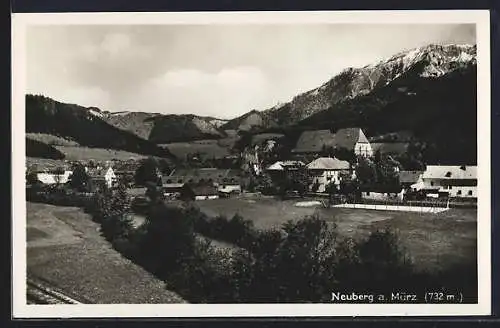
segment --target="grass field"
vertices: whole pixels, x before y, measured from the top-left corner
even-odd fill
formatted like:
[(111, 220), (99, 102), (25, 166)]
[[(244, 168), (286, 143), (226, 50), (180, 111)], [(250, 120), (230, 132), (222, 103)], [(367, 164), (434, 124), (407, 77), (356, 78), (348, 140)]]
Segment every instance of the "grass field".
[(81, 209), (73, 207), (64, 207), (27, 202), (27, 269), (29, 274), (40, 278), (69, 293), (82, 296), (96, 303), (105, 304), (130, 303), (181, 303), (185, 302), (181, 297), (174, 293), (165, 289), (165, 283), (156, 278), (151, 274), (128, 260), (112, 248), (110, 244), (101, 236), (99, 225), (91, 220), (90, 216), (84, 213)]
[(120, 150), (109, 149), (99, 148), (93, 148), (78, 146), (79, 147), (69, 146), (53, 146), (60, 151), (65, 155), (65, 159), (70, 160), (89, 160), (91, 159), (97, 161), (125, 160), (134, 159), (134, 160), (141, 159), (147, 157), (144, 155), (138, 154)]
[(35, 167), (40, 170), (45, 169), (55, 169), (59, 167), (70, 168), (70, 165), (63, 160), (59, 160), (49, 159), (30, 157), (26, 157), (26, 166), (29, 167)]
[(230, 155), (229, 150), (232, 145), (231, 143), (223, 139), (219, 140), (203, 140), (188, 142), (181, 142), (165, 144), (159, 146), (166, 148), (179, 159), (184, 159), (189, 154), (200, 153), (203, 158), (220, 158)]
[(365, 238), (372, 231), (389, 228), (398, 234), (401, 244), (407, 253), (420, 268), (430, 270), (444, 267), (465, 261), (475, 261), (477, 246), (477, 210), (454, 209), (438, 214), (427, 214), (331, 208), (304, 208), (294, 206), (296, 201), (281, 201), (263, 198), (265, 199), (221, 199), (196, 202), (203, 212), (213, 216), (223, 214), (229, 217), (237, 213), (241, 214), (244, 218), (251, 219), (257, 228), (265, 228), (278, 227), (288, 220), (299, 220), (305, 216), (316, 213), (327, 221), (336, 223), (341, 236), (348, 236), (356, 238)]
[(75, 141), (49, 134), (41, 133), (26, 133), (26, 137), (33, 140), (39, 141), (45, 143), (49, 145), (58, 146), (79, 146), (79, 144)]

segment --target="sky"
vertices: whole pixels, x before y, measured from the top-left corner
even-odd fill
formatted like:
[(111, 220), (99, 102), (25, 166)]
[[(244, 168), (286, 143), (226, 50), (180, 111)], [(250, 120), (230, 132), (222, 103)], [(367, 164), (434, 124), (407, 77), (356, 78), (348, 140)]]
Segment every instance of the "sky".
[(211, 25), (57, 25), (31, 26), (28, 30), (26, 47), (27, 93), (44, 95), (59, 101), (94, 107), (113, 112), (122, 111), (138, 111), (168, 114), (192, 114), (230, 119), (252, 110), (263, 110), (291, 100), (296, 95), (320, 86), (345, 68), (360, 67), (378, 62), (399, 52), (428, 44), (475, 43), (475, 26), (466, 24), (360, 25), (323, 24), (319, 25)]

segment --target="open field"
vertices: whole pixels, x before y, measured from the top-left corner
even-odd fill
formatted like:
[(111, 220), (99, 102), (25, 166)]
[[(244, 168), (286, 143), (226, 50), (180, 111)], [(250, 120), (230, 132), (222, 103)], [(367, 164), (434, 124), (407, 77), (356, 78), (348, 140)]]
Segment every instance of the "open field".
[(203, 158), (220, 158), (230, 155), (229, 150), (232, 145), (231, 142), (224, 139), (218, 140), (203, 140), (188, 142), (180, 142), (158, 145), (167, 149), (179, 159), (184, 159), (189, 154), (200, 153)]
[(63, 160), (47, 159), (44, 158), (26, 157), (26, 165), (28, 168), (31, 167), (35, 167), (40, 170), (45, 169), (55, 169), (59, 167), (69, 168), (70, 166), (68, 163)]
[(53, 146), (65, 155), (65, 159), (70, 160), (89, 160), (91, 159), (96, 161), (127, 160), (132, 159), (136, 160), (145, 158), (147, 156), (143, 155), (120, 150), (109, 149), (99, 148), (93, 148), (78, 146), (79, 147), (69, 146)]
[(236, 213), (241, 214), (244, 218), (251, 219), (257, 228), (267, 228), (278, 227), (288, 220), (298, 220), (307, 215), (317, 214), (329, 222), (336, 223), (341, 236), (350, 236), (356, 238), (364, 238), (372, 231), (389, 228), (396, 232), (405, 251), (420, 268), (427, 269), (441, 268), (466, 261), (474, 261), (477, 251), (477, 210), (453, 209), (437, 214), (428, 214), (352, 209), (312, 207), (294, 207), (295, 201), (283, 201), (267, 198), (260, 199), (223, 199), (200, 201), (195, 203), (206, 213), (212, 216), (223, 214), (230, 217)]
[(145, 270), (129, 261), (112, 248), (110, 244), (101, 236), (99, 225), (93, 222), (88, 214), (83, 213), (81, 209), (73, 207), (64, 207), (27, 202), (27, 269), (29, 274), (41, 278), (57, 287), (74, 295), (79, 295), (96, 303), (106, 303), (110, 304), (123, 303), (180, 303), (185, 302), (180, 296), (165, 289), (165, 283), (156, 278)]
[(75, 141), (65, 138), (49, 134), (43, 133), (26, 133), (26, 137), (33, 140), (39, 141), (45, 143), (49, 145), (58, 146), (79, 146), (79, 144)]

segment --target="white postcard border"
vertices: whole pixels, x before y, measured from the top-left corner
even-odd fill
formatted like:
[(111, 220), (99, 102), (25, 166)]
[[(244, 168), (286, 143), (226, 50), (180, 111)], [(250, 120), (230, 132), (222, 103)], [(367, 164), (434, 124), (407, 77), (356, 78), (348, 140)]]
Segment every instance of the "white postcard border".
[[(434, 316), (491, 315), (491, 234), (490, 99), (490, 47), (489, 14), (488, 10), (436, 10), (432, 11), (349, 11), (341, 12), (323, 11), (301, 12), (210, 12), (156, 13), (68, 13), (12, 14), (12, 171), (13, 209), (12, 228), (13, 252), (13, 287), (12, 291), (13, 317), (20, 318), (157, 317), (312, 317), (339, 316)], [(326, 24), (436, 24), (465, 23), (476, 24), (477, 42), (478, 138), (478, 270), (478, 304), (265, 304), (159, 304), (79, 305), (26, 305), (26, 212), (24, 180), (25, 154), (25, 99), (26, 73), (25, 69), (26, 39), (25, 34), (27, 25), (96, 24), (128, 25), (175, 24)]]

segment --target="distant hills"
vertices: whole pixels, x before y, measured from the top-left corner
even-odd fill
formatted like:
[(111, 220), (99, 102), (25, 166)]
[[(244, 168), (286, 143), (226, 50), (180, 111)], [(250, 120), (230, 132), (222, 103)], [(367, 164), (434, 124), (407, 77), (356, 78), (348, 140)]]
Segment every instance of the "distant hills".
[(33, 95), (26, 95), (26, 133), (40, 133), (57, 136), (71, 140), (82, 146), (100, 148), (124, 150), (132, 153), (152, 155), (162, 157), (173, 157), (167, 149), (164, 149), (147, 140), (141, 138), (130, 132), (119, 129), (111, 125), (100, 117), (95, 114), (95, 108), (88, 108), (73, 104), (62, 103), (43, 96)]
[(429, 160), (474, 163), (477, 156), (477, 101), (476, 45), (429, 45), (399, 53), (385, 60), (359, 68), (347, 68), (319, 87), (295, 96), (291, 101), (263, 111), (252, 110), (242, 116), (229, 120), (193, 115), (167, 115), (138, 112), (128, 112), (110, 113), (94, 107), (88, 108), (76, 105), (61, 103), (42, 96), (26, 95), (27, 132), (48, 133), (74, 140), (83, 146), (119, 149), (137, 153), (170, 156), (169, 150), (157, 146), (161, 144), (227, 138), (229, 132), (239, 131), (246, 134), (271, 133), (297, 134), (304, 130), (325, 129), (335, 130), (347, 127), (361, 127), (369, 138), (401, 131), (406, 131), (430, 150)]
[(159, 144), (174, 142), (208, 139), (217, 139), (225, 136), (224, 131), (218, 128), (227, 121), (209, 117), (203, 117), (190, 114), (182, 115), (164, 115), (152, 113), (136, 112), (120, 112), (116, 113), (104, 112), (99, 111), (97, 115), (105, 121), (114, 126), (120, 129), (131, 132), (144, 139)]

